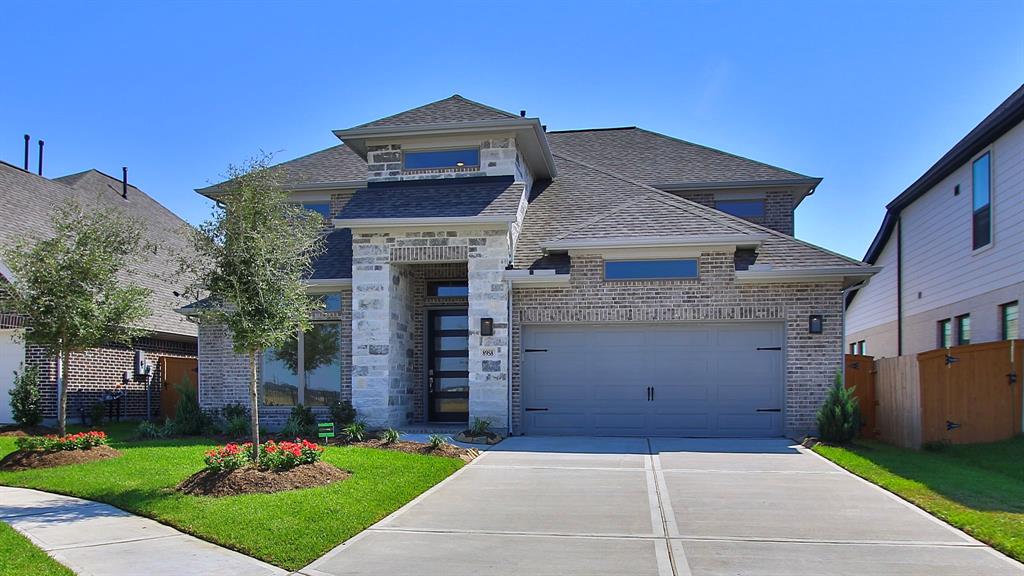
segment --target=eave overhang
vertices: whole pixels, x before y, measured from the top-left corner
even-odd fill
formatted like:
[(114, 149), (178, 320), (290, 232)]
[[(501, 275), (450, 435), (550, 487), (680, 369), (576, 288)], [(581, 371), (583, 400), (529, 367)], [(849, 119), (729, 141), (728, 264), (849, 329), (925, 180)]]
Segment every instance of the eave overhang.
[(652, 187), (669, 192), (706, 191), (713, 191), (737, 189), (778, 189), (782, 188), (795, 190), (798, 194), (794, 207), (798, 206), (803, 199), (813, 194), (817, 186), (822, 182), (822, 178), (808, 177), (806, 178), (743, 181), (693, 182), (669, 182), (652, 184)]
[(546, 252), (564, 252), (574, 250), (592, 250), (630, 248), (704, 248), (724, 246), (736, 248), (757, 248), (768, 238), (768, 234), (738, 234), (734, 235), (673, 236), (659, 237), (631, 237), (588, 239), (565, 239), (546, 242), (541, 244), (541, 248)]
[(804, 269), (754, 270), (736, 270), (736, 283), (767, 283), (821, 281), (834, 281), (841, 278), (845, 285), (852, 285), (867, 279), (880, 271), (881, 267), (852, 266), (847, 267), (810, 268)]
[(400, 218), (367, 218), (345, 219), (333, 219), (335, 228), (348, 228), (353, 229), (398, 227), (403, 228), (458, 226), (462, 227), (480, 225), (490, 227), (496, 227), (509, 226), (515, 221), (515, 217), (505, 216), (469, 216), (465, 217)]
[(570, 280), (570, 274), (566, 273), (559, 274), (554, 270), (506, 270), (504, 273), (504, 279), (509, 282), (514, 287), (556, 287), (568, 285)]
[(538, 179), (552, 179), (557, 175), (554, 161), (542, 126), (538, 118), (508, 118), (502, 119), (417, 125), (362, 127), (332, 131), (336, 136), (365, 160), (367, 155), (367, 141), (372, 139), (387, 138), (400, 138), (439, 135), (467, 134), (500, 131), (511, 131), (515, 133), (518, 146), (523, 153), (534, 177)]

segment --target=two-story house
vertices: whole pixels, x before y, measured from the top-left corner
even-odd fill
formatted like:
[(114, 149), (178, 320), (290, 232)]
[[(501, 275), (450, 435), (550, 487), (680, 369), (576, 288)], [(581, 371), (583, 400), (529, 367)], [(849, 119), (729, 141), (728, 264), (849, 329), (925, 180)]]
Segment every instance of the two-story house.
[[(622, 128), (549, 132), (539, 119), (502, 111), (456, 96), (335, 133), (343, 144), (276, 166), (293, 198), (331, 220), (327, 253), (316, 262), (308, 290), (323, 295), (326, 307), (313, 328), (282, 351), (265, 351), (261, 369), (263, 419), (279, 426), (294, 403), (319, 406), (350, 398), (363, 421), (373, 427), (458, 423), (482, 417), (498, 430), (518, 434), (745, 436), (795, 434), (814, 429), (814, 415), (841, 364), (843, 289), (867, 279), (875, 269), (793, 238), (793, 210), (821, 180), (638, 128)], [(247, 358), (233, 354), (225, 327), (203, 324), (199, 330), (201, 403), (211, 409), (229, 402), (247, 403)], [(199, 191), (216, 198), (217, 186)]]
[(883, 269), (864, 287), (852, 292), (847, 313), (846, 332), (849, 352), (885, 357), (915, 353), (962, 344), (1021, 338), (1019, 304), (1024, 298), (1024, 86), (1020, 87), (906, 190), (887, 205), (887, 214), (864, 260)]

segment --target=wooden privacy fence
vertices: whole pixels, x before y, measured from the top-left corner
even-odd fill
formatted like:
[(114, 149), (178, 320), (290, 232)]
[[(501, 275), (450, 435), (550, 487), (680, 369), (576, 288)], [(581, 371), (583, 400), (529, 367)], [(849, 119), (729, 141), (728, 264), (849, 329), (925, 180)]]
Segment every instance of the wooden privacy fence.
[(932, 442), (971, 443), (991, 442), (1009, 438), (1021, 433), (1023, 400), (1020, 379), (1024, 361), (1024, 340), (1013, 340), (952, 347), (918, 354), (871, 361), (871, 357), (846, 355), (847, 386), (856, 385), (855, 395), (860, 399), (865, 422), (861, 436), (915, 449)]

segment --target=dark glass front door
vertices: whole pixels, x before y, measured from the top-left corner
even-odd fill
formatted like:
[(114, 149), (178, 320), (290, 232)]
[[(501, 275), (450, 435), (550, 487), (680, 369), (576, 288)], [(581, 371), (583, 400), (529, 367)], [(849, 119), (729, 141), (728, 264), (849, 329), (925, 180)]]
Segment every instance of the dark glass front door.
[(463, 310), (434, 310), (428, 312), (428, 344), (427, 348), (428, 368), (428, 392), (429, 420), (436, 422), (468, 422), (469, 383), (468, 378), (468, 311)]

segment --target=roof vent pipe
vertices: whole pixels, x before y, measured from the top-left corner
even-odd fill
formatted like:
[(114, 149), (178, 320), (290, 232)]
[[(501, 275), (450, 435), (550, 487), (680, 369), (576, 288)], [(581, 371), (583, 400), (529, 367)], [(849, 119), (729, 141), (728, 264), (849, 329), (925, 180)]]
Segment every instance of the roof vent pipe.
[(122, 167), (122, 171), (123, 175), (122, 180), (122, 197), (127, 200), (127, 175), (128, 167)]
[(542, 125), (542, 129), (546, 134), (547, 130), (547, 125)]
[(30, 134), (24, 134), (24, 162), (23, 169), (27, 172), (29, 169), (29, 156), (30, 138)]
[(526, 118), (526, 110), (520, 110), (520, 117)]
[(40, 139), (38, 142), (39, 151), (38, 154), (38, 175), (42, 176), (43, 172), (43, 155), (44, 141)]

